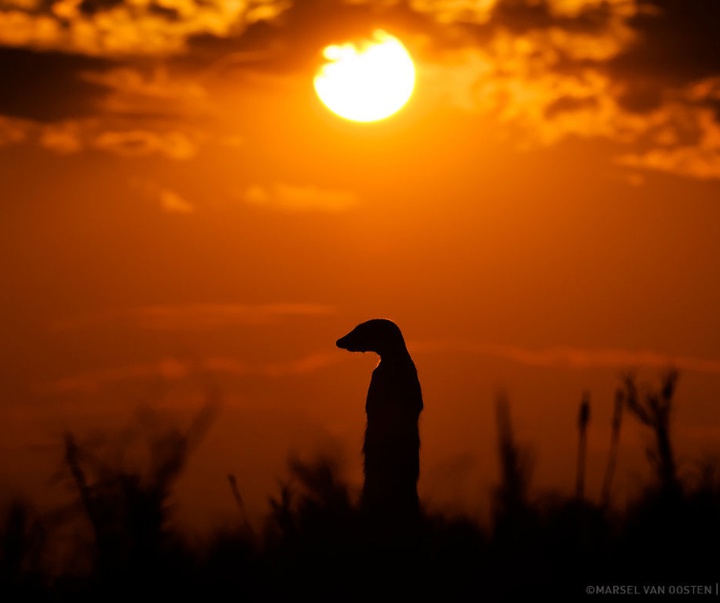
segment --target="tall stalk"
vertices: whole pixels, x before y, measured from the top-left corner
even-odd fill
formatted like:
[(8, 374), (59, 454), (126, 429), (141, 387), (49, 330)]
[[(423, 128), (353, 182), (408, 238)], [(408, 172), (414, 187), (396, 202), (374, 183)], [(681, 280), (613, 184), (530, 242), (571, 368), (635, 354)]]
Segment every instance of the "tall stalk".
[(578, 445), (577, 468), (576, 479), (576, 497), (579, 501), (584, 497), (585, 479), (585, 471), (587, 447), (587, 429), (590, 419), (590, 398), (588, 392), (584, 392), (582, 400), (580, 404), (578, 418), (578, 430), (579, 434)]
[(624, 393), (620, 388), (616, 392), (611, 431), (611, 439), (607, 465), (603, 483), (602, 493), (601, 498), (603, 507), (609, 507), (613, 481), (616, 468), (619, 448), (620, 434), (624, 402)]

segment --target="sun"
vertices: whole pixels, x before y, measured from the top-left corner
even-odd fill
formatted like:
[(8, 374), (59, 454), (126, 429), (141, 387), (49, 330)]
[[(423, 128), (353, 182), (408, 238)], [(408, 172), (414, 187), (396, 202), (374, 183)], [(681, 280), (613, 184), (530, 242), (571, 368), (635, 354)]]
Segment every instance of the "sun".
[(321, 101), (333, 112), (343, 118), (358, 122), (373, 122), (389, 117), (401, 109), (409, 100), (415, 85), (415, 66), (409, 53), (400, 40), (382, 30), (374, 30), (371, 40), (364, 41), (359, 47), (352, 43), (326, 46), (322, 55), (329, 61), (318, 69), (314, 79), (314, 88)]

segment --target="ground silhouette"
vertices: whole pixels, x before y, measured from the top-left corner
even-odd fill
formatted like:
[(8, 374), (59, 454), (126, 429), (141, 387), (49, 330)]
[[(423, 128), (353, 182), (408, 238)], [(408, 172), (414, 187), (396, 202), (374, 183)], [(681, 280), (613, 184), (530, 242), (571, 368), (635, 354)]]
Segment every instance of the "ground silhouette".
[[(343, 467), (337, 459), (323, 455), (309, 461), (291, 457), (280, 491), (269, 500), (267, 517), (260, 523), (249, 525), (235, 479), (231, 476), (228, 497), (234, 497), (241, 512), (236, 523), (216, 531), (203, 542), (192, 541), (173, 526), (169, 495), (211, 413), (206, 407), (186, 430), (155, 420), (154, 428), (124, 442), (144, 442), (150, 452), (145, 465), (126, 467), (102, 459), (82, 437), (67, 434), (64, 449), (65, 475), (76, 496), (74, 502), (62, 508), (44, 509), (21, 499), (8, 506), (0, 522), (0, 588), (4, 601), (39, 596), (45, 600), (124, 599), (142, 592), (171, 597), (201, 596), (205, 599), (363, 601), (383, 595), (422, 600), (508, 602), (529, 599), (594, 600), (587, 589), (632, 586), (642, 595), (645, 587), (662, 587), (672, 600), (684, 600), (675, 593), (715, 593), (720, 563), (720, 463), (704, 460), (694, 472), (678, 471), (669, 427), (676, 375), (669, 372), (658, 387), (642, 386), (629, 377), (623, 379), (614, 403), (630, 401), (627, 415), (655, 433), (648, 451), (654, 475), (641, 496), (623, 509), (609, 504), (608, 481), (598, 504), (571, 491), (540, 494), (532, 488), (533, 457), (514, 435), (508, 398), (498, 398), (498, 478), (492, 493), (493, 511), (488, 521), (426, 510), (421, 503), (413, 532), (400, 540), (393, 529), (368, 530), (365, 504), (343, 477)], [(617, 430), (609, 447), (613, 465), (617, 455)]]

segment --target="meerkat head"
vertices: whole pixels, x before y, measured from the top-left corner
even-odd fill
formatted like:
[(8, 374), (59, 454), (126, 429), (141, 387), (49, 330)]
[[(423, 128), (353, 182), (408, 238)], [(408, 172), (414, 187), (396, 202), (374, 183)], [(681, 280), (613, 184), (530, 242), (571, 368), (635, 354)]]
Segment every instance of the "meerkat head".
[(401, 332), (395, 323), (386, 319), (372, 319), (360, 324), (349, 333), (337, 340), (336, 345), (340, 348), (355, 352), (374, 352), (382, 356), (408, 352)]

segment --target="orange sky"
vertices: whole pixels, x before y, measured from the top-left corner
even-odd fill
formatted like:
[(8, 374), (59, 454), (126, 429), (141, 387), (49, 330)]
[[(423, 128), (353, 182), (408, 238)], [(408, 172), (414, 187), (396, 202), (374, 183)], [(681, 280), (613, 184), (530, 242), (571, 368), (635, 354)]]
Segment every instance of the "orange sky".
[[(127, 424), (144, 403), (183, 423), (202, 405), (208, 382), (221, 391), (219, 414), (193, 457), (179, 492), (184, 517), (204, 523), (234, 512), (225, 474), (233, 470), (253, 512), (261, 513), (290, 451), (343, 450), (350, 477), (359, 482), (364, 399), (374, 360), (338, 350), (333, 342), (360, 321), (379, 316), (394, 319), (403, 330), (423, 385), (421, 494), (432, 503), (475, 510), (484, 504), (495, 472), (493, 403), (499, 389), (507, 390), (519, 437), (536, 451), (536, 486), (569, 488), (574, 477), (576, 411), (584, 389), (592, 393), (588, 493), (598, 495), (606, 456), (613, 392), (623, 372), (632, 368), (651, 383), (671, 363), (681, 369), (675, 438), (687, 470), (704, 451), (718, 451), (720, 375), (720, 281), (720, 62), (712, 44), (720, 15), (699, 2), (672, 0), (489, 0), (485, 2), (237, 2), (64, 0), (42, 3), (18, 0), (0, 6), (0, 259), (3, 342), (0, 352), (0, 482), (37, 497), (45, 497), (60, 463), (61, 434), (68, 429), (87, 437)], [(419, 78), (413, 99), (398, 115), (377, 124), (352, 124), (331, 114), (313, 94), (312, 77), (325, 45), (369, 32), (380, 26), (402, 39), (415, 58)], [(619, 469), (619, 491), (628, 491), (645, 470), (642, 430), (627, 423)]]

